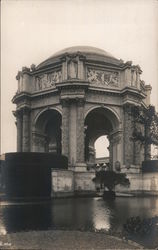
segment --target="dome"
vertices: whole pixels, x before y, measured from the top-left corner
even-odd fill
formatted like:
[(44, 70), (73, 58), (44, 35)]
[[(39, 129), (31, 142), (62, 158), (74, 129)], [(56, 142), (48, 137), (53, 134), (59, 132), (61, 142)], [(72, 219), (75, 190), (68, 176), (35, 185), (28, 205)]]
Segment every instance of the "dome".
[(53, 56), (56, 56), (67, 53), (71, 54), (79, 52), (82, 53), (90, 54), (103, 55), (109, 57), (114, 57), (113, 55), (101, 49), (95, 47), (87, 46), (74, 46), (72, 47), (66, 48), (54, 54)]
[(51, 65), (51, 64), (59, 61), (61, 57), (65, 55), (66, 54), (70, 54), (80, 53), (85, 56), (87, 60), (98, 61), (105, 62), (113, 64), (120, 64), (120, 60), (116, 58), (110, 53), (98, 48), (89, 46), (72, 46), (74, 47), (69, 47), (59, 51), (55, 53), (50, 57), (43, 62), (38, 65), (37, 68), (37, 69), (45, 67)]

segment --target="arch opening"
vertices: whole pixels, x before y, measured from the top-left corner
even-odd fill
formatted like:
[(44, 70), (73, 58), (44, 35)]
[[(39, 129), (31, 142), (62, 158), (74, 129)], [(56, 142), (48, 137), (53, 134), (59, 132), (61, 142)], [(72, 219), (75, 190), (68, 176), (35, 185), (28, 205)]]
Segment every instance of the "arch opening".
[(94, 144), (95, 154), (95, 158), (96, 168), (100, 168), (101, 167), (106, 168), (109, 164), (109, 141), (108, 136), (103, 135), (96, 139), (95, 143)]
[[(103, 150), (108, 147), (107, 151), (107, 155), (104, 154), (104, 157), (108, 157), (107, 161), (112, 164), (113, 162), (113, 156), (111, 148), (112, 143), (111, 142), (111, 138), (113, 133), (119, 129), (119, 123), (118, 119), (114, 113), (108, 109), (104, 108), (95, 108), (89, 112), (85, 119), (85, 161), (89, 164), (96, 164), (97, 160), (96, 159), (100, 153), (102, 149), (96, 148), (97, 142), (98, 140), (102, 140), (101, 146)], [(104, 139), (106, 142), (106, 144), (103, 143)]]
[(51, 152), (59, 154), (61, 154), (61, 129), (62, 119), (61, 115), (58, 111), (54, 109), (50, 109), (43, 112), (38, 118), (35, 125), (35, 132), (36, 142), (38, 139), (38, 145), (34, 145), (36, 151), (41, 152)]
[(109, 157), (109, 141), (107, 136), (106, 135), (102, 135), (104, 136), (99, 136), (101, 137), (97, 138), (94, 144), (95, 150), (95, 157), (96, 159), (104, 157)]

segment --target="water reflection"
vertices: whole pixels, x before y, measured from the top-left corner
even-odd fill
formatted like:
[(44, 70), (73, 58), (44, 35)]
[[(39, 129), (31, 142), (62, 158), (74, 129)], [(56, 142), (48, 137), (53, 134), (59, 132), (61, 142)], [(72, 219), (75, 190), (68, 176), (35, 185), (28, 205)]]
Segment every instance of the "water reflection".
[[(113, 211), (112, 206), (110, 207), (109, 203), (104, 201), (103, 200), (99, 198), (93, 200), (93, 218), (95, 229), (99, 230), (103, 229), (109, 231), (109, 230), (111, 227), (111, 220), (113, 215)], [(103, 208), (106, 207), (106, 209)], [(97, 212), (100, 211), (99, 213)]]
[(18, 205), (14, 205), (0, 204), (0, 234), (3, 234), (5, 232), (12, 232), (28, 230), (41, 230), (52, 229), (87, 230), (98, 230), (103, 229), (107, 231), (111, 230), (116, 232), (122, 230), (122, 226), (126, 221), (127, 218), (134, 216), (139, 216), (143, 218), (147, 218), (151, 217), (158, 216), (158, 198), (154, 197), (150, 198), (118, 198), (114, 201), (105, 201), (100, 198), (89, 198), (67, 199), (61, 199), (53, 200), (52, 202), (35, 204)]
[[(36, 230), (37, 228), (43, 230), (48, 229), (51, 225), (51, 208), (50, 204), (41, 204), (31, 205), (32, 204), (23, 206), (25, 205), (19, 206), (21, 205), (7, 206), (1, 206), (0, 209), (0, 225), (4, 225), (3, 228), (8, 232), (26, 231), (29, 230)], [(2, 229), (2, 227), (1, 226), (0, 229), (0, 233)]]

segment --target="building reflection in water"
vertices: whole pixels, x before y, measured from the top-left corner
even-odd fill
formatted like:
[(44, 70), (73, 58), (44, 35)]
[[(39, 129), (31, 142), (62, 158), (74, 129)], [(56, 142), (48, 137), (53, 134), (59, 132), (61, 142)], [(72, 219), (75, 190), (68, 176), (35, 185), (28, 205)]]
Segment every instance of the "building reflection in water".
[(6, 229), (4, 225), (4, 224), (1, 223), (0, 226), (0, 235), (6, 235), (7, 233)]
[(111, 227), (111, 223), (112, 209), (111, 211), (107, 203), (106, 202), (106, 206), (105, 203), (101, 198), (97, 198), (93, 200), (93, 217), (94, 225), (96, 230), (104, 230), (109, 231), (109, 230)]
[(0, 225), (6, 225), (2, 227), (3, 231), (5, 230), (10, 233), (11, 232), (23, 231), (34, 230), (45, 230), (51, 227), (51, 207), (49, 203), (45, 203), (47, 204), (40, 204), (14, 205), (1, 206), (0, 209)]
[(62, 229), (83, 230), (92, 230), (94, 229), (93, 220), (92, 216), (93, 216), (92, 210), (93, 208), (93, 199), (89, 199), (83, 198), (74, 199), (70, 198), (71, 199), (60, 199), (56, 200), (52, 206), (51, 215), (53, 228)]
[(36, 204), (18, 204), (14, 205), (4, 204), (0, 203), (0, 234), (6, 234), (6, 232), (15, 232), (20, 231), (39, 230), (57, 229), (72, 230), (80, 230), (87, 231), (100, 230), (102, 229), (108, 231), (121, 231), (124, 223), (126, 223), (126, 220), (131, 217), (139, 216), (143, 218), (150, 218), (158, 216), (158, 198), (154, 197), (148, 197), (144, 198), (117, 198), (113, 201), (105, 201), (101, 198), (78, 198), (56, 199), (49, 202), (40, 203)]

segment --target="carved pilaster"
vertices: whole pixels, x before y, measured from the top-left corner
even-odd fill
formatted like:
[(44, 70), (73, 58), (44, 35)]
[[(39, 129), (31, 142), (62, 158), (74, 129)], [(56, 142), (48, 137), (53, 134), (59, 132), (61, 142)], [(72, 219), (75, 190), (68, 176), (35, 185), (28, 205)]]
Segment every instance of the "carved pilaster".
[(81, 57), (79, 57), (78, 60), (78, 78), (83, 80), (84, 78), (85, 80), (84, 72), (84, 68), (83, 61)]
[(125, 105), (124, 108), (124, 164), (127, 165), (133, 164), (134, 155), (134, 144), (132, 139), (133, 127), (133, 120), (131, 112), (131, 105)]
[(113, 144), (112, 139), (110, 135), (107, 136), (107, 137), (109, 141), (109, 148), (108, 146), (109, 154), (109, 158), (110, 168), (112, 171), (113, 160), (112, 162), (113, 158)]
[(110, 143), (109, 144), (110, 161), (110, 168), (114, 170), (115, 168), (115, 164), (117, 161), (121, 162), (122, 158), (121, 142), (122, 136), (122, 132), (120, 131), (118, 131), (114, 133), (109, 135), (108, 138)]
[(28, 108), (24, 108), (26, 109), (23, 109), (23, 131), (22, 150), (24, 152), (29, 152), (30, 150), (30, 133), (29, 126), (30, 110)]
[(84, 147), (85, 143), (84, 124), (84, 100), (82, 99), (80, 100), (78, 100), (77, 105), (77, 162), (82, 163), (84, 163), (84, 151), (85, 151)]
[(20, 111), (17, 111), (13, 112), (13, 113), (16, 118), (17, 134), (17, 152), (22, 152), (22, 121), (23, 123), (22, 117), (23, 119), (22, 114), (22, 112)]
[(17, 115), (17, 152), (21, 152), (22, 150), (22, 124), (23, 120), (22, 122), (22, 117), (21, 113)]
[(62, 116), (62, 154), (68, 157), (69, 155), (69, 104), (68, 100), (62, 100), (62, 111), (63, 109)]
[(135, 141), (134, 144), (134, 162), (132, 162), (136, 165), (142, 164), (141, 163), (141, 157), (142, 147), (140, 142), (139, 141)]
[(95, 150), (94, 146), (89, 146), (89, 163), (95, 164)]
[(61, 58), (62, 66), (62, 79), (63, 81), (67, 80), (67, 61), (66, 56)]

